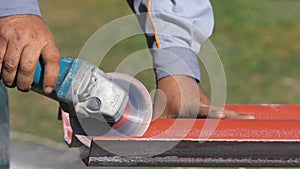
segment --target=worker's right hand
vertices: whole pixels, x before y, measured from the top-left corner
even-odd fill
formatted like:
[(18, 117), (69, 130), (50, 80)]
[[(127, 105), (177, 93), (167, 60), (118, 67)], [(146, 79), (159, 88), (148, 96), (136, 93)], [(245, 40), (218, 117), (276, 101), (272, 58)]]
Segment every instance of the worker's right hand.
[(173, 76), (168, 76), (163, 78), (158, 81), (158, 89), (155, 96), (154, 113), (155, 118), (175, 118), (179, 117), (188, 118), (202, 118), (204, 117), (222, 119), (254, 119), (254, 117), (250, 115), (240, 114), (236, 112), (226, 109), (220, 108), (216, 106), (211, 105), (210, 101), (203, 91), (198, 85), (195, 79), (187, 76), (179, 75), (175, 75)]
[(0, 21), (0, 78), (7, 87), (16, 87), (21, 91), (29, 91), (32, 83), (36, 67), (41, 55), (42, 62), (45, 70), (44, 75), (44, 84), (43, 88), (45, 93), (51, 93), (56, 84), (59, 71), (59, 66), (60, 54), (55, 42), (52, 34), (41, 17), (34, 15), (15, 15), (1, 18)]

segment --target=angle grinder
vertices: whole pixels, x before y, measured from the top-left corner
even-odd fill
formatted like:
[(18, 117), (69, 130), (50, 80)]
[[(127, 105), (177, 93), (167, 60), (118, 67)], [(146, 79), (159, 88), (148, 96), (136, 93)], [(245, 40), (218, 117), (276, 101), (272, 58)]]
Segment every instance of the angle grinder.
[[(63, 120), (64, 125), (70, 124), (64, 127), (71, 129), (70, 137), (75, 137), (83, 144), (88, 145), (92, 136), (117, 136), (121, 135), (130, 136), (140, 136), (145, 133), (152, 119), (152, 105), (151, 98), (146, 88), (135, 78), (125, 74), (119, 73), (105, 73), (94, 65), (80, 59), (74, 59), (65, 57), (60, 59), (60, 70), (58, 80), (56, 86), (51, 94), (44, 94), (43, 89), (44, 68), (42, 61), (39, 62), (35, 72), (34, 79), (31, 90), (38, 93), (46, 96), (59, 102), (61, 111), (60, 116)], [(71, 144), (71, 140), (68, 144)], [(66, 133), (65, 138), (66, 141)]]

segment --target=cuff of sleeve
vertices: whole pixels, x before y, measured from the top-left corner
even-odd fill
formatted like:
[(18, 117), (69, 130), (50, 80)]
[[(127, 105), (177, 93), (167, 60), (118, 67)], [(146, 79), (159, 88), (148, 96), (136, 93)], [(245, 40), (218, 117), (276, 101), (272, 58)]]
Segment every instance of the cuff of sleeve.
[(40, 10), (28, 9), (6, 9), (4, 10), (0, 10), (0, 18), (8, 16), (16, 15), (25, 14), (31, 14), (41, 16), (41, 14)]
[(161, 50), (154, 49), (151, 51), (153, 56), (153, 62), (157, 81), (162, 78), (167, 76), (174, 75), (184, 75), (189, 76), (196, 79), (198, 81), (200, 81), (200, 67), (198, 62), (197, 55), (190, 49), (179, 47), (168, 47), (170, 48), (159, 49)]
[(2, 17), (14, 15), (23, 14), (31, 14), (41, 16), (41, 13), (39, 8), (39, 4), (37, 0), (0, 0), (0, 18)]

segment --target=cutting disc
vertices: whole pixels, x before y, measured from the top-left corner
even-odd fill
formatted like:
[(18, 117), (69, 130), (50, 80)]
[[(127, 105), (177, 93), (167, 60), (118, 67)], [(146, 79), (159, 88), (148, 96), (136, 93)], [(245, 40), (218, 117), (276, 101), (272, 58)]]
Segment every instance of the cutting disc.
[[(117, 123), (113, 125), (103, 124), (95, 124), (93, 130), (97, 131), (92, 133), (99, 133), (98, 136), (142, 136), (146, 131), (150, 123), (152, 118), (152, 114), (153, 110), (151, 98), (147, 90), (142, 83), (133, 77), (125, 74), (119, 73), (107, 73), (107, 76), (115, 83), (128, 93), (129, 99), (125, 110), (121, 119)], [(89, 146), (92, 138), (91, 136), (77, 135), (76, 136), (81, 142), (87, 146)], [(90, 119), (87, 123), (93, 123)], [(85, 123), (82, 120), (81, 123)], [(92, 135), (95, 136), (95, 134)]]
[(133, 77), (125, 74), (119, 73), (108, 73), (107, 75), (111, 78), (113, 82), (117, 84), (127, 92), (129, 97), (129, 101), (125, 110), (123, 114), (123, 118), (117, 123), (111, 127), (121, 134), (128, 136), (142, 136), (146, 131), (151, 121), (152, 117), (152, 111), (153, 111), (151, 98), (147, 90), (142, 83)]

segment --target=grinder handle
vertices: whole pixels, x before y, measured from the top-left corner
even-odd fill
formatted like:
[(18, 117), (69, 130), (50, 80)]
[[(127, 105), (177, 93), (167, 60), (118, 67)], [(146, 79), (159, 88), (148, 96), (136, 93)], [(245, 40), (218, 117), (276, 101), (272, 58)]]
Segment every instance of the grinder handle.
[(42, 60), (39, 61), (35, 72), (31, 90), (51, 98), (55, 100), (57, 100), (57, 98), (56, 93), (61, 84), (64, 80), (65, 76), (67, 75), (72, 64), (74, 60), (71, 58), (66, 57), (62, 57), (60, 60), (60, 69), (57, 83), (54, 89), (53, 93), (49, 94), (51, 95), (46, 95), (43, 91), (43, 86), (44, 72), (44, 68)]

